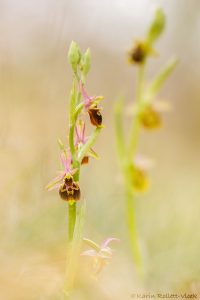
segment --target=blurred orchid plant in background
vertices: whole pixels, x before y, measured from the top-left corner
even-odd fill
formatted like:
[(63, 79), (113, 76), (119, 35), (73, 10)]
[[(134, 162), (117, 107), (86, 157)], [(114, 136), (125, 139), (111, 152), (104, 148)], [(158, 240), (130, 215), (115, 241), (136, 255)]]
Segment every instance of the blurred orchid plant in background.
[(123, 127), (123, 121), (124, 99), (120, 98), (115, 107), (115, 119), (116, 139), (120, 165), (124, 180), (124, 186), (126, 202), (126, 215), (131, 247), (135, 265), (139, 275), (143, 275), (144, 271), (141, 251), (138, 240), (136, 225), (136, 196), (147, 190), (149, 183), (147, 172), (150, 165), (147, 159), (138, 154), (137, 151), (141, 129), (148, 131), (160, 128), (162, 121), (161, 112), (168, 110), (169, 106), (168, 103), (156, 100), (156, 96), (163, 84), (175, 68), (177, 61), (176, 59), (171, 59), (167, 64), (150, 83), (146, 84), (145, 69), (149, 58), (158, 56), (156, 51), (154, 49), (154, 44), (162, 34), (165, 27), (165, 17), (162, 10), (158, 9), (155, 13), (154, 19), (150, 25), (144, 40), (137, 40), (128, 54), (128, 59), (129, 63), (137, 68), (137, 76), (135, 100), (129, 112), (131, 111), (132, 119), (130, 125), (130, 134), (126, 139)]

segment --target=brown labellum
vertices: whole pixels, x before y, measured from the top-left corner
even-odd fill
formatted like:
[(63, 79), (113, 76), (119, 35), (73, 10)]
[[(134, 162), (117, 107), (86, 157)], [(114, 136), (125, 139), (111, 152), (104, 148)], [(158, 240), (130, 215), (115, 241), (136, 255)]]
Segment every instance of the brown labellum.
[(80, 188), (77, 182), (73, 182), (71, 186), (67, 186), (64, 182), (60, 187), (59, 190), (59, 194), (62, 199), (66, 201), (76, 201), (80, 200), (80, 194), (81, 196), (80, 189)]
[(101, 126), (102, 122), (102, 116), (99, 108), (97, 107), (93, 107), (95, 108), (90, 108), (88, 111), (90, 118), (90, 120), (92, 124), (93, 125), (97, 127)]
[(145, 45), (142, 43), (137, 43), (133, 49), (131, 50), (129, 56), (130, 54), (130, 62), (139, 64), (143, 63), (146, 57), (146, 52)]

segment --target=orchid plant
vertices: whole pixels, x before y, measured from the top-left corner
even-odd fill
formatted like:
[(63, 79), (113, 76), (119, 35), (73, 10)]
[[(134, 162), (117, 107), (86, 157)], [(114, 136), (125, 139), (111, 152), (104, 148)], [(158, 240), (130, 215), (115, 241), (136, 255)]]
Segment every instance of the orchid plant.
[(137, 68), (137, 76), (135, 101), (130, 110), (132, 119), (130, 125), (130, 136), (126, 139), (123, 127), (123, 115), (124, 99), (119, 99), (116, 104), (115, 111), (115, 121), (117, 148), (119, 156), (120, 165), (124, 180), (124, 184), (126, 203), (126, 216), (132, 252), (136, 268), (139, 274), (143, 274), (143, 265), (141, 251), (138, 240), (136, 225), (136, 207), (135, 203), (136, 199), (142, 192), (146, 191), (149, 185), (148, 175), (148, 169), (150, 165), (148, 160), (139, 155), (137, 150), (141, 129), (148, 131), (152, 131), (160, 127), (162, 122), (161, 112), (168, 110), (169, 106), (168, 103), (156, 100), (156, 96), (163, 84), (175, 68), (177, 61), (176, 59), (171, 59), (168, 63), (154, 79), (150, 83), (146, 84), (145, 71), (148, 60), (151, 56), (157, 56), (157, 53), (154, 49), (154, 44), (162, 34), (165, 26), (165, 17), (162, 10), (158, 9), (155, 13), (154, 19), (150, 25), (144, 40), (137, 40), (128, 54), (128, 59), (129, 63)]
[[(77, 204), (82, 198), (80, 183), (80, 179), (81, 167), (89, 162), (90, 157), (98, 159), (99, 158), (96, 152), (92, 148), (103, 127), (101, 109), (98, 103), (104, 98), (101, 96), (89, 96), (85, 88), (87, 76), (90, 69), (90, 63), (91, 57), (89, 48), (85, 53), (81, 53), (79, 46), (72, 40), (68, 54), (68, 59), (73, 71), (73, 82), (70, 95), (69, 108), (69, 132), (67, 146), (59, 139), (58, 141), (61, 152), (60, 157), (63, 168), (51, 182), (46, 186), (49, 191), (56, 189), (61, 199), (67, 202), (68, 206), (68, 241), (67, 264), (66, 276), (64, 288), (64, 297), (68, 297), (73, 287), (77, 268), (81, 250), (82, 232), (84, 213), (84, 204), (81, 205), (81, 209), (77, 211)], [(111, 259), (111, 250), (108, 246), (108, 244), (115, 239), (111, 238), (99, 248), (99, 264), (102, 265), (102, 253), (107, 251)], [(87, 114), (93, 129), (90, 135), (86, 137), (86, 124), (83, 120), (84, 114)], [(98, 245), (94, 242), (90, 240), (90, 245)], [(106, 259), (104, 256), (104, 262)]]
[[(69, 119), (69, 132), (68, 147), (64, 146), (63, 142), (59, 139), (59, 144), (61, 151), (61, 161), (63, 166), (63, 170), (59, 172), (58, 176), (47, 185), (47, 190), (57, 189), (59, 190), (59, 194), (62, 199), (68, 202), (68, 237), (70, 242), (73, 238), (74, 230), (76, 222), (76, 211), (77, 201), (79, 201), (81, 197), (81, 190), (79, 184), (81, 166), (89, 162), (89, 156), (98, 159), (98, 156), (92, 148), (93, 145), (102, 128), (102, 115), (98, 106), (99, 101), (103, 99), (103, 96), (96, 97), (88, 96), (85, 87), (87, 75), (90, 69), (90, 52), (89, 48), (84, 54), (82, 54), (78, 45), (74, 42), (72, 42), (69, 51), (68, 56), (74, 75), (70, 98)], [(81, 118), (86, 111), (88, 113), (91, 123), (95, 128), (89, 137), (85, 137), (86, 126), (85, 122)]]

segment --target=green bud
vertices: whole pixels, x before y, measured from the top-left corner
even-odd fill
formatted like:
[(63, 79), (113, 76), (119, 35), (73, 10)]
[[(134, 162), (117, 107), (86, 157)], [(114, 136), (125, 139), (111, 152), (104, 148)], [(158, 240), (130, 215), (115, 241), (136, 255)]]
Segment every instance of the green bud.
[(77, 68), (80, 62), (81, 58), (81, 52), (79, 47), (78, 44), (73, 41), (72, 41), (69, 48), (68, 55), (68, 60), (71, 65), (72, 68), (75, 73), (77, 73)]
[(147, 41), (149, 45), (151, 45), (159, 38), (163, 31), (165, 27), (165, 16), (162, 10), (161, 9), (157, 9), (155, 13), (155, 15), (153, 20), (150, 26), (147, 36)]
[(82, 56), (80, 63), (80, 69), (82, 73), (84, 81), (85, 81), (85, 79), (90, 69), (91, 63), (91, 53), (89, 47), (84, 54)]

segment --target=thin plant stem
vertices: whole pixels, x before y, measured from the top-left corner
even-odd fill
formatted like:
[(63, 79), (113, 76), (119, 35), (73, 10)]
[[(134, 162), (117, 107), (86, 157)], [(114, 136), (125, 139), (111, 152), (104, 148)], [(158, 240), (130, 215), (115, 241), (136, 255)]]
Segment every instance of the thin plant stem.
[[(130, 166), (135, 155), (137, 149), (140, 127), (140, 123), (137, 112), (135, 117), (132, 122), (130, 134), (130, 143), (126, 152), (125, 145), (123, 135), (121, 117), (122, 119), (122, 101), (118, 101), (115, 111), (115, 117), (116, 135), (117, 145), (121, 163), (121, 167), (124, 175), (125, 186), (126, 208), (126, 216), (129, 235), (132, 253), (136, 268), (139, 275), (142, 276), (143, 274), (142, 259), (137, 235), (135, 215), (135, 192), (132, 186), (132, 176), (130, 173)], [(136, 104), (138, 110), (142, 102), (143, 93), (144, 77), (144, 64), (139, 68), (138, 72), (136, 88)]]
[(68, 239), (70, 243), (73, 240), (74, 230), (76, 222), (76, 202), (72, 203), (74, 204), (69, 204), (68, 207)]
[(116, 137), (116, 141), (119, 154), (121, 162), (122, 160), (123, 162), (125, 155), (125, 145), (123, 129), (122, 124), (122, 116), (123, 102), (123, 98), (120, 98), (116, 104), (115, 109), (115, 119)]
[[(129, 176), (127, 176), (126, 185), (126, 199), (127, 217), (128, 227), (131, 246), (132, 251), (135, 263), (139, 274), (142, 275), (143, 272), (142, 267), (142, 259), (139, 246), (136, 227), (135, 212), (136, 209), (135, 204), (135, 193), (133, 188), (130, 188), (132, 178)], [(137, 111), (136, 115), (133, 121), (131, 129), (131, 134), (129, 147), (128, 151), (130, 152), (128, 156), (131, 163), (134, 159), (137, 148), (139, 136), (140, 128), (140, 123)], [(136, 102), (137, 108), (138, 110), (142, 102), (144, 79), (144, 64), (139, 68), (138, 73), (136, 91)], [(129, 175), (129, 163), (126, 168), (128, 168), (125, 172), (128, 175)]]
[[(140, 128), (140, 124), (138, 116), (138, 114), (136, 111), (136, 115), (132, 122), (132, 124), (130, 134), (129, 154), (130, 159), (132, 159), (135, 153), (137, 147), (139, 135)], [(138, 110), (142, 102), (142, 98), (144, 81), (144, 71), (145, 69), (143, 64), (138, 70), (137, 82), (136, 91), (136, 100), (137, 110)]]
[(81, 245), (83, 238), (83, 227), (85, 220), (85, 203), (84, 203), (77, 214), (77, 221), (74, 229), (73, 240), (68, 244), (67, 253), (67, 260), (66, 265), (67, 263), (66, 273), (63, 291), (63, 295), (62, 300), (66, 300), (69, 299), (74, 286), (75, 278), (76, 278), (77, 270), (80, 258), (80, 253)]
[[(74, 179), (79, 182), (80, 165), (76, 159), (76, 153), (74, 141), (74, 133), (75, 129), (76, 121), (78, 114), (76, 115), (74, 114), (75, 108), (75, 106), (79, 103), (81, 95), (79, 91), (77, 94), (76, 89), (75, 81), (74, 79), (73, 84), (70, 100), (70, 119), (69, 138), (69, 142), (70, 150), (72, 155), (73, 165), (74, 167), (78, 167), (78, 169), (75, 175), (74, 174)], [(76, 202), (72, 203), (74, 204), (69, 204), (68, 207), (68, 238), (69, 242), (73, 240), (74, 228), (75, 228), (76, 220)]]
[(142, 263), (142, 259), (138, 242), (137, 232), (136, 229), (135, 210), (135, 202), (133, 198), (133, 194), (130, 188), (126, 187), (126, 207), (127, 221), (131, 248), (135, 263), (139, 275), (142, 275), (143, 271)]

